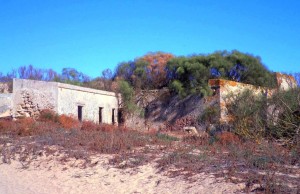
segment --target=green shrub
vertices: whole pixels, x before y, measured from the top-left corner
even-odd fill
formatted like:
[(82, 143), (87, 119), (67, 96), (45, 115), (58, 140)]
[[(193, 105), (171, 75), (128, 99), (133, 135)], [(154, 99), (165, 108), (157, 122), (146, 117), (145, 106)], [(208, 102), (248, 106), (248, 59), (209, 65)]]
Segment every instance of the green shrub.
[(267, 98), (263, 95), (255, 95), (250, 91), (246, 91), (238, 95), (233, 96), (229, 96), (231, 103), (227, 106), (228, 114), (233, 117), (233, 121), (230, 123), (232, 132), (233, 132), (245, 139), (251, 139), (258, 140), (264, 137), (280, 140), (285, 144), (293, 147), (299, 143), (300, 129), (300, 88), (296, 88), (286, 91), (277, 91), (273, 93), (271, 97)]
[(260, 140), (264, 136), (265, 128), (265, 123), (266, 117), (265, 110), (267, 105), (266, 101), (266, 97), (263, 95), (255, 95), (251, 90), (247, 90), (241, 94), (228, 96), (230, 102), (227, 107), (229, 115), (234, 119), (231, 121), (232, 131), (241, 137), (245, 139), (249, 139)]
[(220, 108), (217, 106), (209, 106), (204, 109), (203, 113), (198, 116), (198, 123), (209, 123), (207, 124), (217, 123), (220, 117)]
[(274, 94), (268, 101), (268, 107), (269, 105), (268, 114), (268, 123), (267, 127), (266, 134), (270, 137), (281, 140), (288, 144), (295, 145), (298, 143), (300, 135), (300, 88), (296, 88), (286, 91), (280, 91)]
[(161, 133), (157, 133), (156, 136), (158, 139), (165, 141), (177, 141), (180, 140), (176, 137), (171, 136), (166, 134)]
[(182, 83), (178, 80), (174, 80), (170, 85), (170, 89), (173, 91), (174, 91), (178, 94), (179, 94), (180, 97), (185, 97), (186, 95), (186, 93)]
[(134, 90), (132, 86), (126, 81), (122, 80), (121, 79), (118, 83), (119, 87), (119, 92), (121, 93), (123, 102), (122, 101), (123, 105), (124, 112), (128, 114), (129, 113), (133, 113), (138, 112), (140, 116), (143, 116), (143, 113), (141, 109), (135, 104), (134, 97)]
[(58, 114), (56, 113), (52, 110), (48, 109), (45, 109), (41, 111), (39, 116), (39, 120), (42, 121), (47, 121), (58, 122), (58, 118), (59, 118)]

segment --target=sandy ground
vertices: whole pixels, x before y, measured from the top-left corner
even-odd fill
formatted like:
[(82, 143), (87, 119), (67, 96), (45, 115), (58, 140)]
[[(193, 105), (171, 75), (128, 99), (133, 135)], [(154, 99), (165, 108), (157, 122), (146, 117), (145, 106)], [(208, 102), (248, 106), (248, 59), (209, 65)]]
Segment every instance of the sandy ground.
[(36, 161), (26, 169), (22, 168), (21, 162), (14, 161), (10, 164), (0, 164), (0, 194), (39, 194), (82, 193), (144, 193), (238, 193), (244, 186), (244, 184), (239, 184), (227, 183), (221, 178), (216, 178), (212, 175), (200, 174), (194, 177), (196, 181), (192, 182), (186, 181), (183, 177), (169, 178), (163, 173), (159, 173), (154, 163), (145, 165), (134, 169), (118, 169), (108, 164), (108, 160), (109, 156), (103, 155), (94, 158), (93, 162), (98, 162), (96, 166), (83, 169), (76, 167), (70, 167), (70, 161), (68, 165), (59, 164), (56, 159), (46, 158), (42, 158)]

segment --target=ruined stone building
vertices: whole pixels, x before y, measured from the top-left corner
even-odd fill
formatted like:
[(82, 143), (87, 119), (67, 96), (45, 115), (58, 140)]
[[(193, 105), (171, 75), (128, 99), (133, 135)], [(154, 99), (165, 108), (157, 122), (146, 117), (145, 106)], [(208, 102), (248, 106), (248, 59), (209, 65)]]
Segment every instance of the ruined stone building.
[(145, 116), (142, 118), (137, 115), (130, 115), (125, 122), (128, 127), (137, 128), (147, 130), (155, 129), (176, 130), (180, 130), (187, 126), (193, 126), (198, 129), (205, 129), (210, 123), (198, 123), (199, 116), (204, 112), (207, 107), (215, 107), (218, 111), (217, 116), (210, 121), (212, 123), (216, 122), (227, 123), (232, 120), (228, 112), (228, 107), (232, 102), (229, 97), (237, 95), (247, 90), (251, 90), (254, 94), (259, 95), (271, 96), (276, 90), (287, 90), (298, 86), (294, 77), (276, 72), (277, 88), (267, 88), (239, 82), (221, 79), (210, 79), (207, 84), (215, 91), (213, 96), (203, 98), (198, 95), (191, 95), (183, 99), (182, 99), (177, 96), (172, 96), (168, 90), (160, 90), (142, 91), (136, 98), (138, 106), (144, 109)]
[(231, 103), (232, 103), (228, 97), (231, 95), (237, 95), (241, 93), (246, 90), (250, 90), (251, 91), (256, 95), (263, 95), (266, 97), (270, 97), (277, 90), (288, 90), (292, 88), (296, 88), (297, 87), (297, 83), (294, 77), (289, 75), (278, 73), (275, 74), (276, 78), (277, 86), (276, 88), (269, 88), (251, 85), (233, 81), (220, 79), (213, 79), (209, 80), (209, 85), (212, 89), (216, 90), (217, 104), (218, 107), (220, 111), (220, 122), (222, 123), (226, 123), (231, 120), (230, 115), (228, 115), (228, 113), (227, 106)]
[[(0, 84), (0, 117), (37, 117), (42, 109), (50, 109), (60, 114), (72, 115), (80, 120), (89, 120), (97, 123), (118, 124), (121, 119), (120, 106), (121, 97), (112, 92), (109, 92), (71, 85), (62, 83), (31, 80), (13, 79), (13, 92), (9, 93), (8, 87)], [(227, 106), (232, 102), (228, 101), (228, 95), (236, 95), (246, 90), (251, 90), (256, 94), (270, 96), (274, 91), (279, 89), (286, 90), (297, 86), (297, 82), (292, 76), (276, 73), (277, 84), (277, 88), (273, 89), (256, 86), (228, 80), (218, 79), (209, 80), (209, 86), (216, 92), (213, 96), (205, 98), (196, 95), (181, 99), (177, 96), (172, 96), (168, 89), (162, 90), (141, 91), (139, 95), (136, 95), (136, 104), (143, 110), (144, 116), (140, 118), (140, 113), (128, 115), (124, 123), (127, 127), (141, 130), (160, 129), (181, 129), (185, 126), (194, 126), (198, 129), (202, 127), (197, 125), (196, 120), (201, 113), (208, 107), (215, 106), (219, 108), (219, 121), (226, 123), (230, 120), (230, 115), (228, 115)]]
[(119, 97), (113, 92), (99, 90), (82, 87), (61, 83), (19, 79), (13, 79), (13, 92), (11, 93), (0, 94), (0, 117), (8, 117), (6, 116), (18, 117), (22, 116), (29, 117), (37, 117), (41, 111), (45, 109), (49, 109), (61, 114), (71, 115), (78, 118), (80, 120), (89, 120), (97, 123), (118, 124)]

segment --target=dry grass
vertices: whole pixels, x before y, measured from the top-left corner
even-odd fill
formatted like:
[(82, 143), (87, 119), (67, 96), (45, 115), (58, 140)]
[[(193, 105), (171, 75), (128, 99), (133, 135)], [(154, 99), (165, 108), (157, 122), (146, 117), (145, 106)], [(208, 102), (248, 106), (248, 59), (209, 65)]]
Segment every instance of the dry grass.
[[(276, 143), (268, 142), (263, 142), (260, 144), (250, 141), (245, 142), (237, 141), (236, 137), (225, 133), (217, 136), (213, 144), (209, 144), (211, 141), (196, 137), (184, 138), (185, 143), (172, 152), (164, 154), (158, 161), (158, 167), (162, 170), (167, 171), (172, 168), (171, 176), (183, 175), (189, 180), (194, 175), (202, 172), (213, 173), (218, 177), (223, 177), (230, 181), (237, 182), (246, 182), (245, 192), (256, 191), (260, 191), (264, 193), (296, 193), (300, 191), (300, 161), (299, 148), (292, 150), (282, 147)], [(231, 142), (227, 141), (227, 138), (236, 140)], [(224, 144), (224, 139), (226, 140)]]
[(37, 121), (27, 118), (21, 119), (17, 121), (0, 120), (0, 151), (2, 162), (8, 163), (12, 160), (18, 160), (23, 164), (24, 168), (28, 167), (32, 161), (41, 156), (56, 155), (60, 155), (60, 161), (64, 163), (73, 159), (84, 161), (81, 167), (92, 166), (91, 156), (95, 154), (113, 154), (114, 156), (109, 162), (119, 168), (137, 167), (151, 161), (157, 163), (157, 167), (162, 171), (168, 172), (169, 176), (175, 177), (181, 175), (185, 176), (188, 180), (192, 180), (193, 175), (200, 173), (213, 173), (218, 177), (224, 177), (226, 180), (234, 182), (245, 182), (246, 185), (245, 192), (282, 193), (296, 193), (300, 191), (300, 169), (299, 165), (300, 161), (300, 145), (295, 145), (292, 149), (284, 147), (276, 143), (264, 141), (259, 144), (252, 141), (242, 141), (234, 134), (227, 132), (209, 137), (188, 136), (181, 138), (174, 137), (169, 134), (151, 133), (143, 133), (111, 125), (100, 125), (87, 121), (72, 126), (71, 118), (65, 118), (68, 116), (58, 116), (48, 112)]
[(63, 161), (67, 160), (71, 158), (82, 159), (85, 161), (85, 165), (88, 165), (90, 160), (90, 156), (95, 153), (102, 154), (123, 154), (132, 152), (136, 148), (144, 147), (153, 144), (158, 145), (164, 142), (169, 143), (169, 140), (165, 140), (154, 134), (144, 134), (133, 130), (129, 130), (124, 127), (118, 127), (113, 125), (103, 124), (99, 125), (89, 121), (83, 121), (80, 125), (76, 122), (69, 122), (74, 119), (65, 115), (59, 116), (57, 118), (47, 112), (48, 116), (35, 121), (33, 119), (27, 118), (20, 119), (16, 121), (6, 120), (0, 120), (0, 150), (3, 162), (8, 163), (12, 159), (19, 157), (19, 160), (25, 164), (25, 160), (29, 166), (32, 159), (41, 155), (52, 153), (54, 149), (48, 149), (54, 146), (57, 152), (63, 153), (64, 156)]

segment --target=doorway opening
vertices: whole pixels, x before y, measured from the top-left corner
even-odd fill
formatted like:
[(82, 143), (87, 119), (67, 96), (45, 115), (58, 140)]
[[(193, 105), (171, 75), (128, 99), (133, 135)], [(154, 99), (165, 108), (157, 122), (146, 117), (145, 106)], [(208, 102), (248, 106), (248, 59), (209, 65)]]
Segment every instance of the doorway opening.
[(78, 119), (81, 123), (82, 119), (82, 114), (83, 106), (78, 106)]
[(123, 124), (125, 120), (124, 119), (123, 109), (118, 109), (118, 122), (119, 124)]
[(102, 118), (103, 114), (102, 116), (103, 112), (103, 107), (99, 107), (99, 123), (100, 125), (103, 121), (103, 116)]
[(115, 124), (115, 109), (112, 109), (112, 124)]

